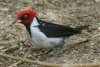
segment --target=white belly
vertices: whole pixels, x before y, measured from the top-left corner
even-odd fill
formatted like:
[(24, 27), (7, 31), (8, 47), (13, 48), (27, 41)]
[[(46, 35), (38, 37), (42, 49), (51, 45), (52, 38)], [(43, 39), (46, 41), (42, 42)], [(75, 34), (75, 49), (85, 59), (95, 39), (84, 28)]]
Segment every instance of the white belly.
[(46, 36), (40, 31), (39, 30), (38, 28), (31, 29), (34, 31), (31, 32), (32, 36), (32, 40), (33, 40), (35, 44), (41, 48), (50, 48), (55, 47), (61, 45), (61, 43), (63, 40), (63, 38), (49, 38)]

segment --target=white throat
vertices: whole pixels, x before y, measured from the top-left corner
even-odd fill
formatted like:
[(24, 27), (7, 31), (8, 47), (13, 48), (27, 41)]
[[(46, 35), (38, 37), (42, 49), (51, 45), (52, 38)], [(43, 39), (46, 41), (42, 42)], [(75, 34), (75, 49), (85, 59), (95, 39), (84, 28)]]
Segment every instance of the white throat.
[(34, 26), (38, 26), (39, 24), (36, 18), (37, 17), (35, 17), (32, 22), (31, 27)]

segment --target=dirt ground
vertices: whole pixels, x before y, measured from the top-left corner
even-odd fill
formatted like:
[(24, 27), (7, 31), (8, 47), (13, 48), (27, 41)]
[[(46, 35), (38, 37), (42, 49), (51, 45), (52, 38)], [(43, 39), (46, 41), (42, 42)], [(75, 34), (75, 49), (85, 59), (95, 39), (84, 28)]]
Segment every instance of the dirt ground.
[[(0, 0), (0, 52), (10, 55), (16, 56), (19, 57), (25, 57), (34, 60), (39, 60), (47, 62), (56, 63), (68, 63), (66, 64), (83, 63), (100, 62), (100, 36), (94, 37), (99, 34), (100, 34), (100, 0), (32, 0), (34, 1), (30, 0)], [(20, 10), (28, 9), (32, 8), (35, 12), (36, 10), (37, 15), (40, 19), (48, 21), (53, 23), (62, 24), (62, 25), (74, 27), (80, 25), (89, 23), (91, 25), (89, 29), (90, 30), (84, 30), (82, 34), (73, 36), (71, 37), (70, 38), (69, 44), (74, 44), (72, 45), (68, 45), (68, 47), (66, 47), (66, 51), (65, 49), (62, 54), (58, 55), (55, 54), (56, 49), (47, 54), (44, 54), (45, 52), (41, 50), (36, 51), (34, 50), (38, 48), (28, 41), (31, 39), (26, 35), (26, 29), (23, 27), (22, 29), (20, 28), (16, 25), (10, 25), (12, 20), (14, 19), (16, 15)], [(41, 67), (41, 66), (36, 65), (29, 63), (20, 62), (9, 58), (5, 58), (0, 56), (0, 67)], [(87, 41), (87, 38), (88, 39), (90, 40)], [(85, 42), (82, 41), (86, 40)], [(28, 52), (28, 56), (27, 54)], [(75, 44), (76, 43), (78, 44)]]

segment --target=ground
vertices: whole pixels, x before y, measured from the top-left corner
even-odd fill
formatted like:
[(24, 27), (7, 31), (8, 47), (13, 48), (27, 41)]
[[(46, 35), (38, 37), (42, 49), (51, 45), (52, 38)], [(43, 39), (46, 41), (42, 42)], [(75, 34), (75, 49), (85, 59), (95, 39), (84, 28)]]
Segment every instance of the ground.
[[(27, 56), (27, 58), (34, 60), (39, 60), (47, 62), (56, 63), (65, 63), (69, 64), (80, 63), (85, 63), (100, 62), (100, 36), (96, 36), (100, 34), (100, 0), (32, 0), (0, 0), (0, 52), (10, 55), (16, 56), (19, 57)], [(36, 11), (38, 17), (43, 20), (50, 22), (64, 25), (73, 27), (86, 24), (91, 24), (90, 28), (89, 29), (82, 32), (82, 34), (70, 37), (70, 39), (68, 47), (64, 50), (62, 54), (58, 55), (50, 55), (54, 53), (55, 53), (56, 49), (47, 54), (43, 54), (44, 52), (40, 50), (36, 51), (33, 50), (38, 48), (35, 46), (29, 41), (30, 39), (27, 35), (25, 27), (21, 26), (20, 28), (18, 25), (11, 25), (11, 22), (15, 17), (18, 12), (25, 9), (30, 9), (30, 8), (35, 11)], [(0, 66), (3, 67), (40, 67), (40, 66), (29, 63), (23, 63), (9, 58), (5, 58), (0, 56)], [(29, 47), (33, 46), (32, 47), (32, 48)], [(14, 64), (15, 66), (12, 65)], [(47, 51), (46, 49), (45, 51)], [(28, 56), (27, 54), (28, 52)]]

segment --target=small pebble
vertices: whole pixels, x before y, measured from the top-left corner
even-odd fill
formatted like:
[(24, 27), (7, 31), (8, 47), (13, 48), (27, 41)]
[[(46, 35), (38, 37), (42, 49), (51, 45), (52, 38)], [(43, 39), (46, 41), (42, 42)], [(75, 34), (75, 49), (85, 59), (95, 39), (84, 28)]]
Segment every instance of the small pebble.
[(95, 0), (95, 2), (100, 2), (100, 0)]

